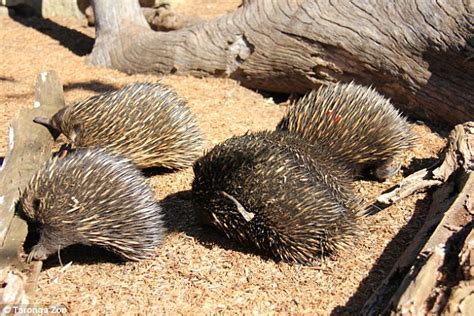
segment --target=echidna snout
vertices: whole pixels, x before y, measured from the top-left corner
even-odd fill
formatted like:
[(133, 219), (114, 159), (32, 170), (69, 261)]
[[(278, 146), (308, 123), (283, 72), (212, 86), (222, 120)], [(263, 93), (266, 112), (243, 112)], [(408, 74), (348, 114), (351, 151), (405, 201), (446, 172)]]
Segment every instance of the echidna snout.
[(390, 159), (381, 163), (373, 169), (373, 176), (380, 181), (383, 181), (393, 176), (399, 171), (401, 167), (401, 163), (400, 162), (395, 160), (396, 159)]
[(36, 117), (32, 120), (36, 123), (44, 126), (48, 129), (55, 139), (61, 134), (61, 129), (59, 124), (59, 120), (62, 116), (66, 108), (64, 108), (60, 110), (51, 118), (41, 117)]

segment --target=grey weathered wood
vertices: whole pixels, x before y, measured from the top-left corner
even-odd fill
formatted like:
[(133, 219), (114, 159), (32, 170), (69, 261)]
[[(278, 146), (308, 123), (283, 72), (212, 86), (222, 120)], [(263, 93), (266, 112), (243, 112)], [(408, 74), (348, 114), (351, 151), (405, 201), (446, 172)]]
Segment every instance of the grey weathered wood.
[(429, 188), (441, 185), (443, 181), (436, 179), (432, 179), (432, 171), (428, 168), (423, 169), (419, 170), (403, 179), (396, 188), (379, 196), (376, 200), (385, 207), (393, 204), (406, 197), (411, 195), (416, 192), (425, 191)]
[(472, 230), (465, 240), (464, 244), (459, 257), (459, 265), (462, 271), (462, 280), (453, 287), (450, 294), (445, 307), (443, 310), (443, 315), (468, 315), (474, 311), (474, 230)]
[(99, 66), (110, 65), (112, 61), (109, 52), (109, 47), (118, 45), (119, 49), (126, 48), (121, 45), (128, 42), (121, 43), (117, 42), (119, 36), (119, 32), (130, 34), (132, 36), (147, 31), (151, 30), (141, 10), (138, 0), (102, 0), (100, 1), (92, 1), (94, 20), (96, 31), (96, 38), (94, 47), (91, 53), (86, 59), (88, 63)]
[(459, 169), (466, 173), (473, 169), (474, 159), (474, 151), (471, 149), (474, 148), (474, 122), (468, 122), (462, 125), (457, 125), (451, 133), (449, 137), (449, 146), (445, 149), (443, 162), (438, 166), (436, 165), (430, 168), (426, 168), (419, 170), (403, 179), (395, 189), (381, 195), (377, 198), (377, 202), (385, 206), (388, 206), (416, 192), (424, 191), (429, 188), (443, 184), (451, 175), (455, 171)]
[(433, 200), (424, 224), (392, 269), (388, 275), (364, 306), (363, 314), (371, 315), (386, 314), (390, 313), (419, 315), (432, 313), (438, 314), (446, 305), (450, 284), (446, 284), (447, 274), (456, 275), (457, 271), (450, 271), (446, 264), (451, 260), (457, 260), (457, 256), (455, 243), (460, 241), (453, 239), (457, 235), (468, 235), (469, 231), (463, 233), (462, 230), (471, 230), (474, 219), (474, 122), (469, 122), (455, 127), (449, 137), (449, 142), (442, 164), (431, 172), (433, 178), (443, 183), (433, 195)]
[(37, 116), (50, 116), (64, 106), (63, 87), (58, 76), (54, 71), (39, 73), (37, 81), (34, 108), (20, 110), (14, 118), (9, 130), (9, 147), (0, 172), (0, 268), (14, 267), (27, 275), (24, 291), (29, 298), (33, 297), (37, 279), (41, 266), (40, 261), (27, 264), (19, 257), (27, 232), (27, 225), (21, 218), (15, 215), (15, 206), (21, 191), (26, 185), (36, 170), (51, 157), (54, 139), (47, 129), (33, 122), (33, 118)]
[(27, 183), (33, 174), (43, 162), (50, 158), (52, 145), (54, 140), (49, 131), (42, 126), (34, 123), (33, 118), (37, 116), (50, 116), (60, 109), (64, 104), (62, 85), (56, 73), (52, 72), (42, 72), (38, 77), (36, 88), (36, 100), (33, 109), (22, 109), (16, 115), (9, 129), (9, 146), (0, 173), (0, 217), (2, 220), (0, 223), (0, 246), (2, 245), (8, 230), (14, 211), (15, 203), (19, 196), (19, 192)]
[[(248, 1), (233, 13), (201, 25), (166, 33), (143, 29), (143, 22), (136, 23), (139, 10), (134, 9), (136, 16), (126, 15), (128, 0), (93, 0), (96, 15), (103, 25), (96, 28), (97, 44), (88, 60), (92, 64), (119, 69), (128, 73), (152, 72), (163, 74), (189, 74), (199, 76), (215, 75), (233, 78), (254, 89), (293, 93), (302, 93), (328, 82), (353, 80), (360, 84), (373, 85), (380, 92), (391, 98), (405, 112), (430, 121), (437, 121), (453, 125), (474, 119), (474, 52), (472, 39), (474, 32), (474, 5), (472, 0), (405, 0), (389, 1), (367, 0), (320, 0), (268, 0)], [(141, 28), (138, 32), (129, 26), (137, 23)], [(117, 16), (120, 23), (113, 21)]]
[[(394, 310), (398, 313), (402, 313), (406, 314), (409, 310), (413, 315), (428, 314), (437, 314), (445, 307), (447, 296), (452, 285), (443, 283), (448, 278), (447, 274), (454, 274), (458, 272), (449, 270), (448, 261), (453, 260), (457, 260), (458, 253), (453, 251), (455, 241), (450, 240), (464, 228), (469, 227), (474, 219), (474, 214), (472, 209), (468, 209), (467, 205), (474, 203), (474, 196), (471, 195), (474, 190), (474, 173), (470, 173), (461, 191), (450, 207), (443, 215), (439, 223), (431, 236), (421, 250), (406, 276), (398, 289), (393, 296), (386, 310)], [(432, 206), (437, 208), (437, 204)]]

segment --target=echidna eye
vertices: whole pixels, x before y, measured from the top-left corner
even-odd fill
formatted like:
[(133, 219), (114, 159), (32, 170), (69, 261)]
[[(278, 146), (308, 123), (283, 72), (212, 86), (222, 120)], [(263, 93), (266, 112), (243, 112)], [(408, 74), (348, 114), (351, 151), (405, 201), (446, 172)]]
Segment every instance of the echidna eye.
[(32, 205), (33, 209), (37, 211), (38, 209), (39, 211), (41, 201), (37, 198), (35, 198), (32, 203)]

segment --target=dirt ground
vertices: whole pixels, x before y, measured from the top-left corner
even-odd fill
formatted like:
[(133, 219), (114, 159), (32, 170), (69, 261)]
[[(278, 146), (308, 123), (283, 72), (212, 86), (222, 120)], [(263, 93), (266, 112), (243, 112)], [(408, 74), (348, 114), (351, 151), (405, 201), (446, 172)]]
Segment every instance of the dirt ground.
[[(40, 276), (36, 297), (39, 304), (61, 304), (74, 313), (103, 313), (114, 314), (148, 312), (193, 314), (198, 313), (273, 313), (284, 312), (339, 315), (356, 313), (389, 271), (423, 221), (430, 201), (429, 194), (417, 194), (365, 220), (361, 238), (356, 241), (353, 249), (334, 258), (321, 260), (318, 266), (310, 267), (274, 262), (228, 240), (216, 231), (200, 227), (193, 218), (189, 193), (193, 176), (192, 168), (181, 171), (151, 176), (149, 179), (159, 201), (163, 201), (169, 233), (154, 259), (133, 263), (122, 263), (99, 249), (75, 247), (61, 251), (61, 264), (55, 255), (46, 261)], [(0, 156), (5, 156), (9, 121), (18, 109), (32, 107), (34, 100), (34, 87), (37, 74), (42, 70), (55, 69), (63, 79), (66, 103), (108, 90), (119, 88), (130, 82), (161, 80), (172, 87), (188, 101), (204, 132), (207, 149), (231, 136), (259, 130), (273, 129), (285, 111), (286, 104), (275, 104), (272, 99), (240, 86), (237, 82), (225, 79), (145, 75), (127, 75), (114, 70), (95, 68), (84, 64), (84, 58), (93, 45), (94, 29), (78, 21), (66, 19), (47, 20), (0, 17)], [(433, 164), (446, 140), (420, 122), (412, 123), (413, 129), (420, 138), (416, 148), (404, 154), (404, 167), (398, 176), (385, 183), (357, 181), (357, 189), (368, 202), (401, 180), (403, 174)], [(223, 1), (200, 0), (179, 9), (186, 13), (192, 12), (207, 19), (231, 11), (239, 4), (241, 0)]]

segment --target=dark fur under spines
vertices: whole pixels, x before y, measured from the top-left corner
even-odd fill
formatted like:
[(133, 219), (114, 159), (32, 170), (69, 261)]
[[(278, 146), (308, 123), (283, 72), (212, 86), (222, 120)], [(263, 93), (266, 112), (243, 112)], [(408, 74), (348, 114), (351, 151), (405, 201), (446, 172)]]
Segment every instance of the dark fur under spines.
[(20, 200), (21, 212), (29, 223), (39, 228), (40, 240), (31, 250), (29, 260), (33, 259), (41, 260), (63, 248), (73, 244), (80, 244), (101, 246), (129, 260), (137, 260), (151, 257), (161, 242), (164, 232), (161, 207), (154, 201), (154, 194), (143, 176), (128, 159), (101, 149), (91, 148), (74, 151), (64, 158), (53, 157), (36, 173), (23, 193)]
[(298, 137), (284, 133), (261, 132), (232, 138), (217, 146), (194, 164), (195, 179), (193, 185), (197, 209), (204, 221), (215, 226), (222, 231), (230, 238), (236, 239), (245, 244), (254, 246), (262, 252), (279, 259), (308, 264), (321, 255), (347, 248), (358, 231), (357, 219), (360, 200), (352, 191), (350, 172), (337, 163), (330, 159), (330, 154), (321, 148), (306, 146)]
[(371, 88), (352, 84), (329, 84), (309, 93), (288, 109), (287, 114), (277, 126), (277, 130), (295, 133), (312, 143), (316, 143), (329, 149), (335, 157), (341, 158), (354, 169), (356, 175), (367, 169), (382, 181), (396, 172), (398, 168), (392, 166), (394, 157), (403, 151), (412, 147), (415, 141), (415, 136), (411, 131), (407, 122), (388, 100)]
[(161, 167), (176, 169), (190, 166), (201, 154), (202, 134), (195, 118), (184, 100), (179, 97), (173, 90), (159, 83), (132, 83), (119, 90), (96, 95), (75, 103), (60, 110), (49, 120), (40, 117), (36, 121), (50, 126), (62, 133), (79, 148), (99, 146), (121, 154), (132, 160), (138, 168)]

